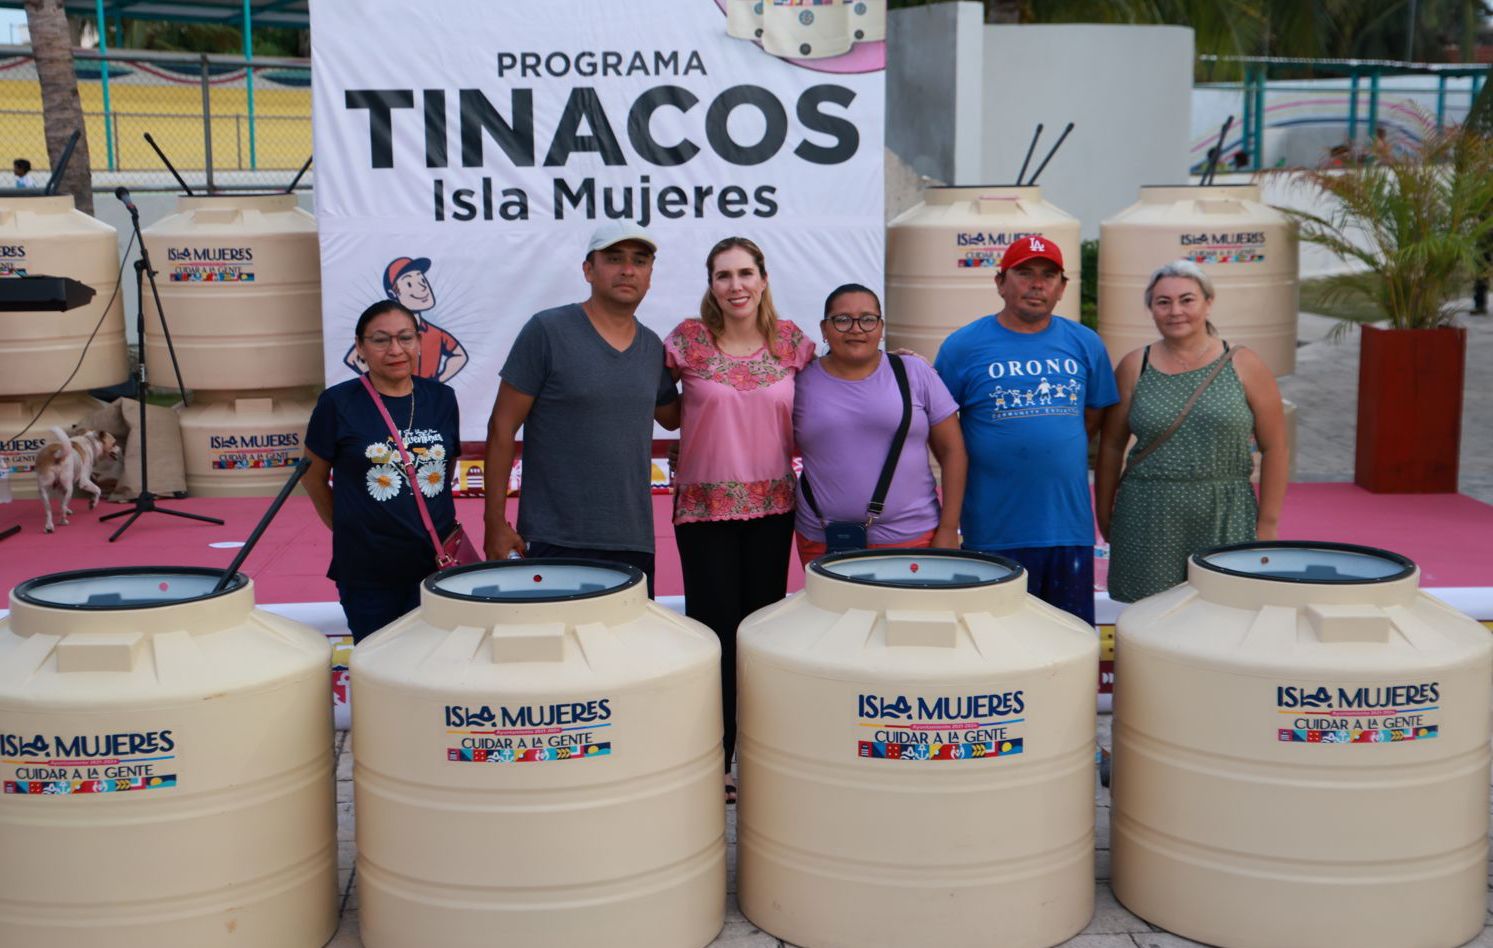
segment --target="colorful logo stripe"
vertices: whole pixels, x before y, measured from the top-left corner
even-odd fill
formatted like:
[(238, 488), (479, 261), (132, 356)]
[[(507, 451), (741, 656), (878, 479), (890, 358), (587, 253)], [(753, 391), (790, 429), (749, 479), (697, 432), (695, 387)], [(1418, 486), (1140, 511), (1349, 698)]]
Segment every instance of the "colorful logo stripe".
[(67, 795), (98, 794), (172, 788), (178, 784), (176, 774), (143, 777), (91, 780), (57, 780), (51, 781), (29, 780), (5, 781), (3, 787), (4, 794), (45, 795)]
[(461, 748), (447, 748), (447, 761), (452, 762), (480, 762), (493, 763), (538, 762), (588, 759), (611, 755), (611, 742), (605, 742), (578, 747), (548, 748), (530, 748), (519, 750), (507, 748), (483, 749)]
[(1253, 250), (1223, 251), (1211, 250), (1197, 251), (1185, 251), (1184, 258), (1198, 264), (1260, 263), (1267, 259), (1262, 251)]
[(1278, 742), (1322, 744), (1371, 744), (1404, 742), (1437, 738), (1440, 725), (1429, 725), (1419, 728), (1347, 729), (1318, 730), (1312, 729), (1278, 729)]
[(171, 271), (170, 276), (170, 282), (255, 282), (255, 274), (251, 272), (242, 272), (234, 274), (217, 271)]
[(1024, 749), (1024, 738), (1014, 738), (996, 742), (941, 743), (924, 744), (869, 741), (858, 741), (858, 756), (865, 758), (917, 760), (962, 760), (1010, 756), (1021, 754)]

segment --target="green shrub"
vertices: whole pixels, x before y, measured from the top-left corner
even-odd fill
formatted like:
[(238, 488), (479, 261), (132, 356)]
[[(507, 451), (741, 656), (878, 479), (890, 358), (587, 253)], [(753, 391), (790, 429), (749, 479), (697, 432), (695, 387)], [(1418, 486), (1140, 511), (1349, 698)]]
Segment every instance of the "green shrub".
[(1098, 256), (1099, 252), (1099, 240), (1088, 240), (1081, 243), (1080, 313), (1082, 324), (1092, 329), (1097, 329)]

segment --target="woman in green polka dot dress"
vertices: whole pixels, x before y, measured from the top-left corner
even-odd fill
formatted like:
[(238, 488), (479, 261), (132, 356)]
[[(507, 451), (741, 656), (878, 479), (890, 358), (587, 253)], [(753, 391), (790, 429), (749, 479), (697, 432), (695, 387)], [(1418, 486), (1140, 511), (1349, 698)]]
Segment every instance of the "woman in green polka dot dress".
[[(1262, 360), (1247, 348), (1235, 351), (1193, 407), (1180, 427), (1145, 458), (1137, 456), (1173, 424), (1192, 395), (1230, 349), (1208, 320), (1215, 291), (1209, 277), (1193, 263), (1179, 260), (1155, 270), (1144, 292), (1161, 339), (1126, 355), (1115, 371), (1121, 399), (1104, 422), (1096, 475), (1096, 513), (1101, 533), (1112, 544), (1108, 588), (1111, 600), (1130, 603), (1185, 582), (1188, 556), (1219, 545), (1274, 538), (1289, 471), (1283, 405), (1276, 382)], [(1250, 483), (1252, 438), (1262, 455), (1259, 498)], [(1128, 457), (1131, 468), (1121, 475), (1125, 447), (1133, 433), (1138, 441)]]

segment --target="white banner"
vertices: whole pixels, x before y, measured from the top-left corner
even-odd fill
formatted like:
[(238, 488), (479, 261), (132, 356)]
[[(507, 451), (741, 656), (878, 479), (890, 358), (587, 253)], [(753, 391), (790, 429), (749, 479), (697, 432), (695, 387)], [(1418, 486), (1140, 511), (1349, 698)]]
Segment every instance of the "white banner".
[[(348, 358), (356, 316), (372, 302), (399, 297), (427, 322), (421, 372), (444, 378), (460, 395), (463, 439), (482, 440), (503, 361), (520, 326), (536, 311), (587, 297), (581, 266), (589, 233), (606, 217), (631, 217), (653, 230), (660, 243), (652, 286), (638, 316), (661, 336), (699, 310), (706, 250), (722, 237), (740, 234), (762, 245), (779, 311), (812, 334), (828, 290), (850, 280), (880, 288), (884, 257), (883, 177), (884, 42), (845, 39), (849, 52), (828, 57), (785, 61), (751, 40), (728, 36), (724, 1), (702, 0), (436, 0), (414, 13), (406, 1), (312, 3), (316, 207), (320, 232), (327, 384), (352, 377)], [(766, 0), (767, 7), (793, 26), (794, 50), (830, 50), (860, 4), (821, 0)], [(818, 23), (837, 33), (828, 43), (814, 33)]]

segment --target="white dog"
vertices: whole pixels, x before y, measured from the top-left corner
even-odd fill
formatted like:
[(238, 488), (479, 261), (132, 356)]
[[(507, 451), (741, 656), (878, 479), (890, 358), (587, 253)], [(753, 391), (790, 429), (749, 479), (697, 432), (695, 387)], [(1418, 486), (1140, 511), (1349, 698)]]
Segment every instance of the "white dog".
[(67, 525), (72, 512), (69, 506), (75, 486), (91, 494), (89, 509), (96, 508), (102, 491), (92, 480), (95, 465), (103, 458), (118, 458), (118, 446), (112, 434), (89, 431), (70, 437), (61, 428), (53, 427), (50, 431), (52, 440), (37, 453), (34, 469), (37, 485), (46, 513), (45, 533), (55, 532), (50, 498), (54, 490), (62, 493), (62, 524)]

